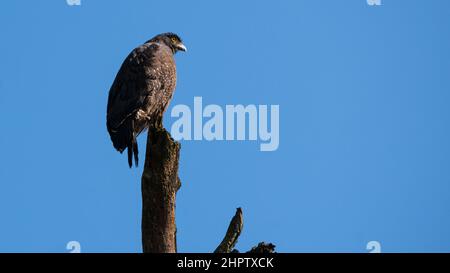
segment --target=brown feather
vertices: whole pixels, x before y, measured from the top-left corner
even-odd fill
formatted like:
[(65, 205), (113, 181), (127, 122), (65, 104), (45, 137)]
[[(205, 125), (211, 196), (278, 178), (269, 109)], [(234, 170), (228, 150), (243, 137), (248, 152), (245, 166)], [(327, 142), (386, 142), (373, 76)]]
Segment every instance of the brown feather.
[(176, 84), (176, 67), (173, 55), (173, 49), (165, 44), (164, 41), (155, 38), (138, 47), (131, 52), (123, 63), (113, 83), (109, 92), (107, 111), (107, 128), (114, 146), (118, 151), (122, 152), (128, 148), (128, 160), (131, 168), (134, 153), (134, 159), (137, 166), (138, 160), (138, 150), (136, 137), (150, 125), (155, 123), (160, 120), (172, 97)]

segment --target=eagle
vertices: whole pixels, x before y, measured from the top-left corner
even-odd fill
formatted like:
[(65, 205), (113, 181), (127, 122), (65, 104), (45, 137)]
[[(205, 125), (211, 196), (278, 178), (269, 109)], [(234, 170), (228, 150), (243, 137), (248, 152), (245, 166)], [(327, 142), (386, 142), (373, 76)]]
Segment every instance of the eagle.
[(162, 127), (162, 121), (163, 115), (172, 98), (176, 85), (176, 67), (174, 56), (175, 52), (187, 50), (179, 36), (173, 33), (163, 33), (154, 37), (133, 50), (126, 58), (121, 66), (109, 91), (107, 107), (107, 129), (115, 149), (121, 153), (126, 149), (128, 154), (128, 163), (131, 169), (134, 159), (136, 167), (138, 164), (138, 147), (136, 139), (138, 135), (146, 129)]

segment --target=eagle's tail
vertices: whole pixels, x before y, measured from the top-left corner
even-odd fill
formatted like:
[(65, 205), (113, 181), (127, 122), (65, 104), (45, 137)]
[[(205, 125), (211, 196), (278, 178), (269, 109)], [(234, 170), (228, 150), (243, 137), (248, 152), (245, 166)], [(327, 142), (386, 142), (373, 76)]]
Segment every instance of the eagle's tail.
[(139, 159), (138, 158), (138, 147), (137, 143), (135, 130), (134, 125), (134, 120), (132, 123), (131, 138), (128, 144), (127, 150), (128, 154), (128, 163), (130, 168), (132, 168), (133, 162), (133, 154), (134, 156), (135, 165), (137, 168)]
[(111, 139), (115, 148), (121, 153), (127, 148), (128, 159), (128, 163), (131, 169), (133, 163), (133, 157), (137, 168), (138, 164), (138, 147), (136, 139), (137, 135), (134, 124), (133, 120), (127, 121), (129, 122), (124, 122), (120, 128), (115, 130), (111, 130), (108, 125), (108, 130), (110, 133)]
[(136, 139), (136, 137), (133, 133), (133, 151), (136, 168), (138, 165), (139, 160), (138, 157), (138, 147)]
[(128, 163), (130, 168), (132, 168), (133, 162), (133, 156), (132, 143), (129, 143), (128, 148), (127, 146), (128, 158)]
[(130, 168), (132, 168), (133, 162), (133, 158), (134, 156), (135, 165), (137, 168), (139, 159), (138, 158), (138, 147), (135, 135), (133, 134), (132, 138), (127, 148), (128, 158), (128, 163)]

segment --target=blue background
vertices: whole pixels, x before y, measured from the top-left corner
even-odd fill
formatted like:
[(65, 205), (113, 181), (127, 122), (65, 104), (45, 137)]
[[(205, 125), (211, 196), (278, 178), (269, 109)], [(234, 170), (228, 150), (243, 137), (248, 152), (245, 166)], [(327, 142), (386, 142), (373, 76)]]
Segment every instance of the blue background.
[[(450, 107), (450, 0), (382, 0), (382, 6), (368, 6), (365, 0), (243, 1), (82, 1), (82, 6), (68, 6), (64, 0), (53, 1), (2, 1), (0, 11), (0, 146), (0, 252), (66, 252), (67, 241), (80, 241), (83, 252), (140, 252), (140, 176), (143, 168), (129, 170), (125, 157), (113, 149), (105, 125), (107, 93), (122, 61), (133, 48), (159, 33), (173, 30), (183, 38), (189, 52), (177, 54), (178, 87), (172, 104), (193, 104), (193, 96), (202, 96), (204, 104), (280, 104), (280, 148), (275, 152), (260, 152), (258, 142), (182, 141), (180, 173), (183, 185), (177, 199), (178, 246), (181, 252), (211, 252), (221, 240), (236, 207), (242, 206), (246, 225), (236, 248), (245, 251), (262, 240), (276, 243), (278, 252), (366, 252), (366, 242), (374, 240), (381, 242), (383, 252), (450, 252)], [(140, 148), (144, 150), (146, 135), (139, 138)], [(173, 121), (167, 114), (165, 124), (169, 128)]]

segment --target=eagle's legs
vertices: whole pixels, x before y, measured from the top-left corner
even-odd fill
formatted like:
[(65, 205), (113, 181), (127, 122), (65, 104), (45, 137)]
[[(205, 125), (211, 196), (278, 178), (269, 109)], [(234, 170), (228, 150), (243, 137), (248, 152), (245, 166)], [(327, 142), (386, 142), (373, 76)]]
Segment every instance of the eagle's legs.
[(163, 125), (162, 116), (160, 115), (155, 115), (151, 117), (149, 116), (147, 116), (146, 119), (147, 120), (149, 129), (159, 130), (163, 129)]
[(162, 116), (158, 115), (156, 115), (151, 118), (148, 118), (148, 128), (150, 135), (150, 137), (152, 144), (156, 144), (158, 136), (164, 129), (163, 127)]
[(158, 116), (158, 117), (155, 121), (154, 127), (156, 128), (154, 129), (163, 129), (163, 121), (162, 116)]
[(163, 128), (162, 115), (156, 115), (152, 117), (142, 110), (138, 110), (136, 113), (136, 119), (139, 120), (145, 120), (147, 123), (149, 128), (156, 129), (161, 129)]
[(141, 119), (145, 119), (149, 120), (150, 118), (146, 112), (140, 109), (136, 112), (136, 119), (140, 120)]

